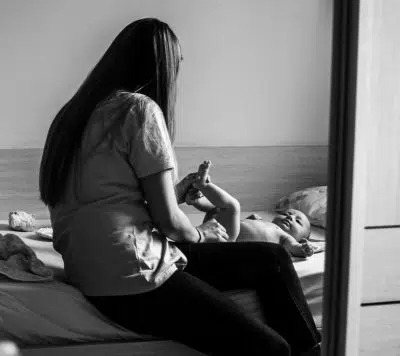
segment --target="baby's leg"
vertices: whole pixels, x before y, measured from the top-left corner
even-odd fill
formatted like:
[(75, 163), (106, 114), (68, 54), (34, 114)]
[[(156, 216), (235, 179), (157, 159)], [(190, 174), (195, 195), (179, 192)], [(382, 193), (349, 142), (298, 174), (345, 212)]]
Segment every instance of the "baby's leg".
[(186, 204), (191, 205), (197, 209), (198, 210), (206, 213), (211, 211), (215, 209), (215, 207), (198, 189), (194, 188), (190, 188), (187, 194), (186, 195), (185, 200)]
[(216, 185), (210, 182), (208, 174), (211, 163), (210, 161), (206, 161), (198, 167), (199, 180), (192, 184), (195, 188), (199, 189), (204, 196), (215, 206), (215, 210), (213, 212), (213, 216), (220, 224), (224, 226), (229, 237), (229, 241), (235, 241), (240, 231), (240, 205), (238, 200)]

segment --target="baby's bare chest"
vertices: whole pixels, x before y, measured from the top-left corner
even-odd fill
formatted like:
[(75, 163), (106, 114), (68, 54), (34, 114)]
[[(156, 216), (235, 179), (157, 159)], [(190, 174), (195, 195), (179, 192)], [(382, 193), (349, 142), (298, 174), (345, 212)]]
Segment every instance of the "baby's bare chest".
[(266, 242), (272, 242), (279, 243), (282, 233), (282, 229), (276, 225), (270, 222), (264, 222), (265, 226), (265, 231), (266, 237), (269, 241)]
[(261, 241), (275, 243), (280, 243), (282, 231), (278, 226), (272, 223), (259, 220), (244, 220), (241, 224), (240, 234), (237, 241)]

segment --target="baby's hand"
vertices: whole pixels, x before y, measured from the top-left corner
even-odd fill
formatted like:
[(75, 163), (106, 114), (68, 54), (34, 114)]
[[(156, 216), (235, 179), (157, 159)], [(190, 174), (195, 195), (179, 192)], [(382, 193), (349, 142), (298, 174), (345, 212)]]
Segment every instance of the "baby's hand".
[(314, 251), (311, 245), (308, 241), (304, 241), (306, 242), (302, 242), (296, 245), (291, 246), (290, 251), (293, 256), (298, 257), (309, 257), (313, 255)]
[(313, 255), (314, 254), (314, 250), (311, 244), (307, 241), (302, 243), (301, 244), (302, 248), (304, 252), (305, 257), (309, 257)]

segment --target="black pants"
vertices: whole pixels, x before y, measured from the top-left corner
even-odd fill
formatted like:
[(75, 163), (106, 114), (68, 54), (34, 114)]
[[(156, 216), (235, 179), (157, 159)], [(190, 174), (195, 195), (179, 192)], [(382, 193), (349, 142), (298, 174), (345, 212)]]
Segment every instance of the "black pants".
[[(288, 254), (280, 245), (260, 242), (236, 243), (176, 244), (188, 258), (188, 265), (184, 271), (178, 271), (161, 286), (153, 291), (137, 295), (87, 297), (101, 312), (119, 324), (138, 333), (149, 334), (179, 341), (196, 349), (214, 355), (261, 355), (265, 356), (296, 355), (315, 346), (321, 339), (305, 300), (298, 277)], [(252, 316), (221, 292), (225, 291), (246, 288), (256, 290), (262, 307), (266, 323)]]

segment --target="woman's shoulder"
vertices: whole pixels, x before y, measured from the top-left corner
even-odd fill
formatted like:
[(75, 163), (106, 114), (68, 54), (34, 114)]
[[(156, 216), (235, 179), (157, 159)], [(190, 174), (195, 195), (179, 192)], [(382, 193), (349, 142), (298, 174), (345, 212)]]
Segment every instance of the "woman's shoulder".
[(136, 105), (140, 106), (144, 108), (158, 108), (158, 106), (156, 102), (148, 96), (144, 94), (135, 92), (131, 92), (124, 90), (118, 90), (111, 96), (112, 100), (123, 101), (127, 101), (131, 103), (132, 105)]
[[(133, 122), (137, 125), (141, 126), (146, 123), (163, 122), (163, 115), (162, 111), (155, 101), (148, 96), (140, 93), (131, 92), (124, 90), (117, 90), (111, 94), (96, 107), (93, 116), (99, 117), (100, 116), (104, 122), (113, 122), (116, 120), (129, 124)], [(94, 121), (99, 122), (96, 118)]]
[(109, 103), (114, 107), (127, 108), (137, 115), (144, 118), (148, 118), (157, 117), (162, 118), (163, 114), (161, 109), (157, 103), (151, 98), (144, 94), (135, 92), (131, 92), (124, 90), (118, 90), (112, 94), (109, 98)]
[(112, 103), (113, 111), (119, 111), (123, 113), (127, 122), (132, 122), (132, 119), (138, 126), (147, 125), (164, 125), (164, 116), (162, 110), (156, 102), (147, 95), (140, 93), (119, 90), (114, 93), (111, 99)]

